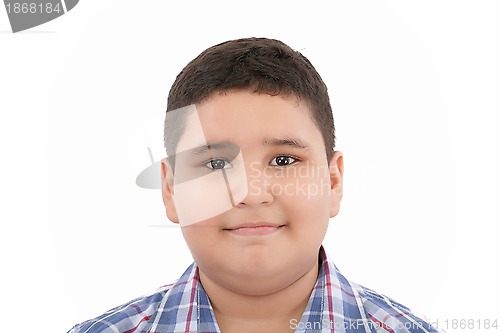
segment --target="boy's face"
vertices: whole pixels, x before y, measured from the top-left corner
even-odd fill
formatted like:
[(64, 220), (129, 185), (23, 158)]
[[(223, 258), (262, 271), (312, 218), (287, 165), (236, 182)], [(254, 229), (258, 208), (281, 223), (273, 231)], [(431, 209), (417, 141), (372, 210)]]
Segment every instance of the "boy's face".
[[(318, 251), (326, 232), (329, 219), (338, 213), (342, 192), (343, 161), (341, 152), (336, 151), (328, 164), (322, 134), (312, 120), (308, 105), (295, 99), (237, 90), (213, 96), (193, 109), (177, 148), (174, 176), (167, 161), (162, 160), (162, 194), (169, 219), (181, 224), (183, 234), (194, 258), (204, 276), (224, 287), (241, 293), (259, 295), (274, 292), (292, 283), (312, 269), (317, 263)], [(208, 143), (211, 149), (197, 149)]]

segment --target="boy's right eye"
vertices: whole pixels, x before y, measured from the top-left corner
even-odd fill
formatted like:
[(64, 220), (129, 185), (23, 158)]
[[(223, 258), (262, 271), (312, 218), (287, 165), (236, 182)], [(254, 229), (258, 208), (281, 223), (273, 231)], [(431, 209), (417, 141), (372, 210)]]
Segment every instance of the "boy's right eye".
[(223, 159), (213, 159), (204, 164), (204, 166), (212, 170), (226, 169), (232, 167), (230, 163), (227, 161)]

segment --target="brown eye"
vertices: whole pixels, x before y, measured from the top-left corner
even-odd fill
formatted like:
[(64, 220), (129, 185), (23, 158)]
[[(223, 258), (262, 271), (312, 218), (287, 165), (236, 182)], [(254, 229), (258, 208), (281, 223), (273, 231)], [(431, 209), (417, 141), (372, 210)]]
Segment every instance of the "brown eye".
[(281, 155), (274, 158), (273, 159), (270, 163), (270, 165), (277, 166), (286, 166), (292, 164), (297, 161), (297, 159), (293, 157), (286, 155)]

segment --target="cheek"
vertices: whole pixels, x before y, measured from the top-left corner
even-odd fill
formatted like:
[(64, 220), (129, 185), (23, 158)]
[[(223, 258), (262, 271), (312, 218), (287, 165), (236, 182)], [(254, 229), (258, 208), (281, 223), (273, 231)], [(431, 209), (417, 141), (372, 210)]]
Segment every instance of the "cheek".
[(300, 213), (316, 215), (328, 214), (329, 210), (330, 192), (330, 181), (328, 177), (324, 177), (320, 175), (314, 175), (308, 176), (307, 174), (302, 177), (298, 176), (286, 177), (275, 177), (271, 186), (271, 191), (276, 199), (283, 203), (287, 204), (289, 209)]
[(231, 194), (225, 181), (222, 172), (215, 172), (199, 178), (178, 184), (174, 185), (174, 202), (179, 218), (181, 226), (188, 226), (193, 224), (197, 224), (227, 211), (233, 207)]
[(274, 193), (276, 202), (281, 206), (291, 224), (291, 229), (297, 231), (294, 235), (303, 241), (305, 238), (321, 242), (328, 226), (330, 209), (330, 189), (329, 178), (325, 177), (294, 177), (285, 179), (277, 180), (273, 184)]
[(217, 251), (220, 245), (218, 241), (217, 233), (219, 232), (219, 228), (215, 227), (215, 221), (207, 220), (196, 224), (184, 227), (181, 228), (184, 238), (195, 260), (199, 260), (206, 256), (210, 256), (210, 253)]

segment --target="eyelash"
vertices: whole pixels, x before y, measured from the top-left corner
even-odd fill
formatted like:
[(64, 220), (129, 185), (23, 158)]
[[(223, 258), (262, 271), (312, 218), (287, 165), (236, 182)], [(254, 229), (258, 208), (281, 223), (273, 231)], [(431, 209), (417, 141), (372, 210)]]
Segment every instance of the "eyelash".
[[(269, 164), (272, 166), (281, 167), (285, 167), (293, 165), (300, 161), (300, 159), (294, 156), (286, 154), (281, 154), (283, 155), (278, 155), (274, 157), (271, 161), (275, 160), (279, 157), (285, 157), (291, 159), (293, 159), (293, 161), (286, 165)], [(228, 161), (223, 158), (215, 158), (210, 160), (209, 160), (202, 164), (204, 166), (209, 169), (214, 171), (216, 170), (221, 170), (209, 167), (208, 165), (215, 161), (220, 160), (224, 161), (226, 163), (230, 164)], [(225, 166), (223, 169), (227, 169)]]
[(279, 157), (285, 157), (293, 160), (293, 161), (286, 165), (271, 165), (273, 166), (282, 167), (286, 167), (295, 164), (301, 160), (296, 157), (291, 155), (285, 154), (283, 155), (278, 155), (274, 157), (271, 161), (272, 161), (278, 158)]

